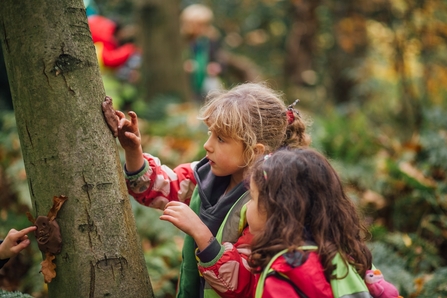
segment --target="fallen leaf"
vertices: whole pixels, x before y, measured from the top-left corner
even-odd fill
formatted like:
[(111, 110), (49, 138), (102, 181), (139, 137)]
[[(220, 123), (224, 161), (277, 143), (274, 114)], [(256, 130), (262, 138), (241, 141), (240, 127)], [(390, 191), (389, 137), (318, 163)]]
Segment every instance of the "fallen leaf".
[(407, 162), (403, 162), (399, 164), (399, 169), (404, 173), (417, 181), (421, 184), (427, 187), (435, 187), (436, 185), (435, 181), (431, 180), (433, 179), (426, 178), (422, 172), (409, 163)]
[(41, 271), (44, 276), (44, 279), (45, 283), (49, 283), (53, 280), (52, 279), (56, 277), (56, 270), (55, 272), (56, 265), (52, 262), (55, 258), (55, 256), (50, 253), (46, 253), (45, 255), (45, 259), (41, 262)]
[(31, 213), (30, 212), (26, 212), (26, 215), (29, 221), (33, 224), (35, 224), (35, 220)]
[(363, 193), (361, 200), (362, 204), (367, 205), (371, 205), (375, 207), (375, 209), (379, 210), (383, 208), (387, 205), (386, 199), (381, 195), (371, 190), (368, 190)]
[(63, 204), (68, 198), (63, 195), (62, 195), (58, 197), (54, 196), (53, 199), (53, 205), (49, 212), (47, 216), (49, 219), (49, 221), (51, 221), (55, 219), (57, 215), (58, 211), (59, 211)]

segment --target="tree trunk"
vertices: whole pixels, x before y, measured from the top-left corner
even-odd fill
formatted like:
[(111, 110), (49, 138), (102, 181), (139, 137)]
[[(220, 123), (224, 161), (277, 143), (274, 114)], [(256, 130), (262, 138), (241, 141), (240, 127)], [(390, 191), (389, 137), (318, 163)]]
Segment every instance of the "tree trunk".
[(286, 53), (284, 67), (285, 82), (287, 86), (292, 85), (302, 86), (313, 85), (317, 84), (316, 77), (315, 59), (316, 47), (315, 43), (318, 29), (318, 22), (315, 10), (320, 5), (320, 1), (312, 0), (304, 1), (291, 1), (289, 13), (291, 16), (292, 25), (290, 31), (287, 36), (286, 43)]
[(138, 17), (140, 26), (140, 42), (143, 49), (142, 64), (142, 78), (141, 82), (146, 102), (150, 102), (155, 98), (170, 96), (178, 98), (185, 101), (191, 98), (191, 91), (187, 82), (187, 76), (183, 69), (182, 55), (183, 51), (183, 46), (180, 36), (180, 26), (179, 21), (180, 5), (178, 0), (137, 0)]
[(63, 244), (61, 253), (57, 255), (55, 260), (57, 276), (49, 283), (49, 297), (153, 297), (152, 290), (138, 237), (121, 167), (116, 143), (103, 118), (101, 107), (105, 94), (82, 0), (53, 1), (38, 0), (34, 1), (2, 0), (0, 12), (0, 34), (12, 95), (21, 146), (33, 207), (33, 216), (47, 215), (52, 205), (52, 197), (63, 195), (68, 197), (56, 218), (61, 230)]
[(360, 103), (366, 99), (359, 96), (353, 97), (351, 93), (358, 82), (357, 78), (351, 74), (361, 67), (361, 63), (365, 57), (368, 46), (368, 42), (366, 28), (367, 21), (363, 10), (366, 9), (364, 3), (352, 0), (347, 1), (332, 1), (330, 6), (333, 20), (332, 31), (332, 35), (334, 38), (334, 45), (327, 53), (328, 57), (327, 64), (329, 67), (326, 71), (330, 78), (330, 82), (329, 93), (332, 94), (337, 104), (347, 103), (354, 100)]

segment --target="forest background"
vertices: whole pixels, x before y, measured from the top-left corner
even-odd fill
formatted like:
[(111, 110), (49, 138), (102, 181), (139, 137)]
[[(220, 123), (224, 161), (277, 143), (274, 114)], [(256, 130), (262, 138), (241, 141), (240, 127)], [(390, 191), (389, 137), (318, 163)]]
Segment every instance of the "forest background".
[[(414, 1), (407, 0), (341, 1), (332, 0), (304, 1), (248, 0), (201, 1), (212, 8), (215, 17), (214, 24), (221, 38), (223, 55), (228, 63), (220, 78), (226, 88), (245, 81), (265, 81), (275, 89), (282, 90), (288, 103), (300, 98), (297, 108), (313, 122), (310, 128), (314, 147), (326, 154), (340, 173), (351, 197), (362, 212), (372, 237), (369, 244), (373, 252), (374, 264), (397, 286), (404, 297), (445, 297), (447, 293), (447, 102), (447, 1), (440, 0)], [(172, 166), (201, 158), (204, 154), (202, 146), (206, 138), (206, 127), (196, 120), (198, 106), (190, 97), (167, 91), (149, 92), (164, 89), (144, 80), (139, 85), (121, 81), (111, 73), (103, 73), (106, 93), (112, 97), (118, 109), (137, 111), (140, 116), (144, 150), (159, 157), (163, 163)], [(13, 111), (6, 87), (2, 85), (0, 101), (0, 235), (4, 236), (11, 227), (20, 228), (30, 225), (25, 213), (32, 208)], [(159, 220), (159, 211), (141, 206), (131, 199), (135, 218), (154, 292), (156, 297), (174, 297), (177, 279), (183, 235), (172, 226)], [(158, 67), (154, 61), (161, 57), (144, 58), (156, 55), (154, 48), (168, 45), (150, 39), (157, 29), (161, 32), (168, 22), (156, 17), (157, 11), (174, 7), (172, 17), (177, 19), (181, 9), (196, 1), (96, 0), (99, 14), (137, 25), (141, 36), (152, 34), (139, 39), (143, 50), (142, 78), (146, 78)], [(37, 297), (47, 297), (46, 287), (39, 272), (42, 257), (34, 240), (32, 246), (0, 271), (0, 287), (8, 291), (19, 291)]]

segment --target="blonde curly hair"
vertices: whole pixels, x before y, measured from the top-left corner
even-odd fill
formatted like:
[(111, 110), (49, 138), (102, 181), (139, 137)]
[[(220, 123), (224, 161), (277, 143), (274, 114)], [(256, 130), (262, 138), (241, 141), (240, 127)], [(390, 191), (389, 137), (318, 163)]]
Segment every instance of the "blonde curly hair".
[(293, 120), (289, 123), (286, 113), (287, 109), (283, 99), (283, 94), (272, 89), (264, 83), (246, 83), (237, 86), (229, 90), (216, 90), (209, 93), (205, 100), (205, 105), (201, 108), (198, 119), (203, 120), (210, 130), (216, 131), (220, 135), (239, 141), (242, 141), (244, 145), (244, 156), (247, 166), (251, 165), (256, 157), (255, 146), (259, 143), (265, 146), (265, 155), (282, 147), (294, 148), (307, 147), (311, 141), (310, 137), (305, 131), (307, 124), (301, 117), (296, 110), (292, 109), (294, 115)]

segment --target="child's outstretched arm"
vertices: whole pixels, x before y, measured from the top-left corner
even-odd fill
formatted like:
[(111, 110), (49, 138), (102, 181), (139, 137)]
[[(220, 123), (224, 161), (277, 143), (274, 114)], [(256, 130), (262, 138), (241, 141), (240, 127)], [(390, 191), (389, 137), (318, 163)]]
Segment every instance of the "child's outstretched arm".
[(214, 239), (213, 235), (209, 229), (201, 220), (195, 212), (187, 205), (183, 203), (179, 202), (172, 201), (167, 204), (160, 218), (162, 220), (168, 221), (184, 232), (192, 237), (195, 241), (200, 251), (204, 250)]
[[(252, 237), (247, 227), (242, 235), (235, 244), (227, 242), (220, 244), (213, 236), (211, 232), (190, 207), (180, 202), (169, 202), (160, 219), (168, 221), (184, 232), (191, 236), (195, 241), (199, 250), (196, 254), (199, 260), (198, 267), (204, 278), (219, 294), (219, 296), (226, 298), (231, 297), (252, 297), (256, 286), (256, 280), (247, 263), (248, 258), (250, 254), (250, 245)], [(211, 261), (204, 261), (200, 259), (201, 252), (205, 253), (204, 250), (214, 250), (217, 245), (219, 252)]]
[(114, 127), (109, 122), (115, 122), (116, 130), (112, 129), (113, 134), (117, 136), (121, 145), (125, 152), (125, 164), (124, 168), (126, 181), (129, 193), (140, 203), (147, 206), (163, 210), (169, 201), (179, 201), (189, 203), (193, 191), (196, 184), (194, 173), (194, 169), (198, 162), (189, 163), (180, 165), (173, 170), (166, 166), (161, 164), (159, 159), (149, 154), (143, 152), (141, 142), (141, 137), (138, 125), (138, 119), (136, 113), (132, 111), (128, 112), (131, 120), (127, 119), (123, 112), (113, 110), (113, 116), (108, 116), (108, 125)]
[(3, 241), (0, 245), (0, 260), (8, 259), (16, 255), (30, 244), (30, 240), (28, 238), (27, 234), (37, 229), (36, 225), (26, 228), (19, 231), (12, 229), (9, 231), (7, 235)]
[(121, 145), (125, 151), (126, 167), (127, 171), (131, 172), (135, 172), (141, 169), (144, 164), (144, 160), (143, 155), (141, 144), (141, 138), (138, 126), (138, 121), (136, 113), (132, 111), (128, 112), (129, 117), (130, 115), (130, 120), (126, 119), (124, 113), (120, 111), (116, 111), (116, 115), (117, 115), (119, 119), (118, 128), (118, 138)]

